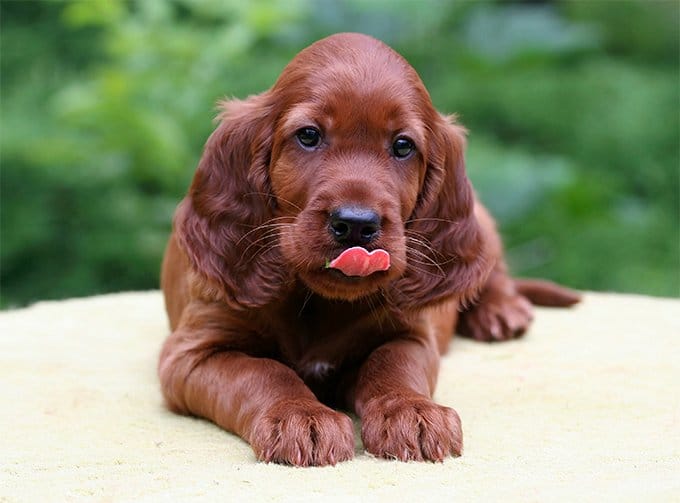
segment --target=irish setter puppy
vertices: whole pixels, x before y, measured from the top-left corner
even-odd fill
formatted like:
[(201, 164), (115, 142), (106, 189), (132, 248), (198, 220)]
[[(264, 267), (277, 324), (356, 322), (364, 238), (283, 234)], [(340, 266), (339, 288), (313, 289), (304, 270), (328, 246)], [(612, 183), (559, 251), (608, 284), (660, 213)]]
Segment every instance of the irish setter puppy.
[(419, 76), (403, 58), (381, 42), (361, 34), (338, 34), (322, 40), (298, 53), (270, 90), (242, 101), (222, 102), (219, 126), (209, 138), (188, 194), (178, 207), (163, 266), (162, 285), (172, 331), (160, 354), (159, 372), (164, 398), (172, 411), (206, 418), (249, 442), (260, 460), (306, 466), (334, 464), (354, 457), (353, 423), (342, 410), (355, 411), (361, 420), (363, 446), (372, 455), (401, 460), (439, 460), (462, 453), (461, 421), (454, 410), (432, 402), (440, 357), (455, 329), (478, 340), (497, 341), (519, 337), (528, 327), (532, 317), (531, 302), (566, 306), (578, 301), (578, 294), (544, 282), (522, 282), (509, 278), (493, 220), (476, 198), (464, 170), (464, 128), (436, 111)]

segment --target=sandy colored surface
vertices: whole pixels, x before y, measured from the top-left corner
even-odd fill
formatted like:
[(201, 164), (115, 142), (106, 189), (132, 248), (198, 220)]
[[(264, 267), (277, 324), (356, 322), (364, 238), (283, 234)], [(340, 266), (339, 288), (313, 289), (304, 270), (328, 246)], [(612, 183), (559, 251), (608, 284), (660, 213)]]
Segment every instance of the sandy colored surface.
[(457, 338), (444, 361), (435, 399), (457, 409), (462, 418), (465, 436), (465, 456), (439, 464), (386, 462), (364, 454), (358, 439), (355, 460), (334, 467), (303, 469), (257, 463), (248, 444), (205, 421), (176, 416), (163, 409), (155, 371), (157, 354), (167, 329), (161, 297), (158, 292), (113, 295), (41, 304), (25, 309), (0, 313), (0, 501), (350, 501), (680, 501), (680, 300), (588, 293), (583, 304), (573, 310), (538, 310), (533, 330), (523, 340), (491, 346)]

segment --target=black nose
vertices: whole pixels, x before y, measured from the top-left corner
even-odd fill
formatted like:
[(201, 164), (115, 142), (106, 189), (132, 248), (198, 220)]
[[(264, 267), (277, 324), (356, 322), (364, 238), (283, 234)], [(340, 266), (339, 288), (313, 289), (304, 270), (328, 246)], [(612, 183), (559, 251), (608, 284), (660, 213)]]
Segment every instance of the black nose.
[(353, 246), (367, 244), (377, 236), (380, 230), (381, 219), (377, 212), (370, 209), (353, 206), (341, 207), (331, 212), (330, 217), (329, 229), (332, 235), (337, 242)]

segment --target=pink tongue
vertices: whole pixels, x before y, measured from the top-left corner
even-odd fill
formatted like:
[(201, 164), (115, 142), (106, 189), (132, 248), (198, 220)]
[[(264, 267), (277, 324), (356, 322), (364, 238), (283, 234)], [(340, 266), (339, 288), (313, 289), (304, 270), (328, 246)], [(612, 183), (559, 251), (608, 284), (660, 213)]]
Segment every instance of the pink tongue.
[(361, 247), (353, 247), (345, 250), (336, 258), (328, 264), (328, 268), (334, 268), (339, 270), (348, 276), (366, 276), (377, 271), (383, 271), (389, 269), (390, 265), (390, 256), (388, 252), (382, 249), (376, 249), (369, 253), (367, 250)]

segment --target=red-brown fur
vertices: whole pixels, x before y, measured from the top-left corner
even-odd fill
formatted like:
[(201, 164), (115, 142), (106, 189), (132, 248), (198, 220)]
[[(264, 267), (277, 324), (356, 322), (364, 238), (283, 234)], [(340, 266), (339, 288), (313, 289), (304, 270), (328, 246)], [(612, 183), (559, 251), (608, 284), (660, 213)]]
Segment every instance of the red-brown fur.
[[(207, 418), (248, 441), (259, 459), (296, 465), (328, 465), (354, 457), (353, 427), (349, 416), (330, 407), (356, 411), (362, 422), (362, 440), (367, 451), (377, 456), (405, 460), (439, 460), (462, 453), (462, 429), (457, 412), (432, 401), (440, 357), (455, 329), (482, 340), (505, 340), (522, 334), (531, 322), (531, 304), (508, 275), (493, 220), (477, 201), (464, 170), (464, 128), (437, 112), (417, 74), (402, 57), (377, 40), (359, 34), (340, 34), (325, 39), (298, 53), (270, 90), (246, 100), (223, 102), (219, 126), (210, 137), (186, 198), (179, 205), (163, 265), (162, 284), (172, 331), (160, 354), (159, 372), (164, 398), (173, 411)], [(329, 211), (346, 202), (376, 209), (382, 219), (380, 235), (369, 247), (387, 250), (393, 266), (387, 271), (350, 279), (323, 266), (344, 249), (328, 232)], [(540, 282), (522, 284), (527, 296), (565, 306), (578, 300), (577, 294)], [(318, 149), (306, 150), (296, 141), (296, 130), (312, 125), (322, 131), (324, 142)], [(398, 133), (412, 138), (418, 151), (408, 159), (396, 159), (389, 148)]]

